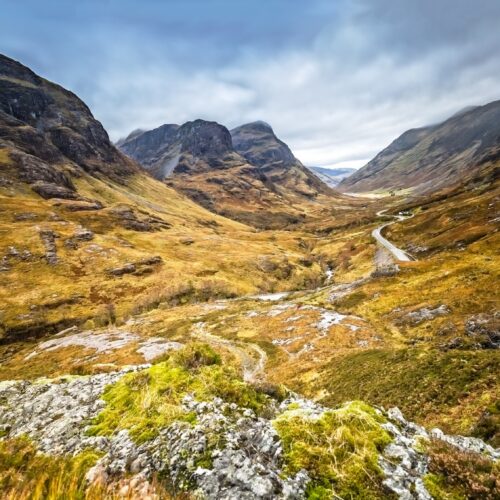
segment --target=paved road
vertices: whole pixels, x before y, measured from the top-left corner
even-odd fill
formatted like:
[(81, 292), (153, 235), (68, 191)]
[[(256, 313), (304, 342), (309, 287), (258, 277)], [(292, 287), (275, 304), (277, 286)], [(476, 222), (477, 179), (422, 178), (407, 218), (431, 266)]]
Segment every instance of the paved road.
[[(382, 225), (372, 231), (372, 235), (376, 241), (386, 248), (397, 260), (402, 261), (410, 261), (415, 260), (405, 252), (393, 244), (381, 235), (381, 231), (386, 227), (399, 221), (404, 220), (412, 216), (395, 215), (395, 220)], [(384, 216), (385, 209), (377, 213), (378, 216)]]

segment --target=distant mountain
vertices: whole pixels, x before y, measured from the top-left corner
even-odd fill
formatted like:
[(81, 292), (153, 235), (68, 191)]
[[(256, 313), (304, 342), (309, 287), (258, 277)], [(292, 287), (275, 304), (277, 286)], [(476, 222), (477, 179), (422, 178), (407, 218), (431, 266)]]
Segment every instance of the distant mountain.
[(259, 122), (241, 126), (231, 131), (219, 123), (202, 120), (197, 120), (181, 125), (167, 124), (150, 131), (133, 133), (127, 138), (118, 142), (119, 148), (141, 164), (153, 175), (212, 211), (261, 227), (277, 227), (296, 222), (302, 217), (302, 208), (295, 205), (312, 200), (319, 195), (332, 195), (331, 189), (304, 167), (293, 155), (288, 146), (277, 138), (269, 125)]
[(137, 172), (139, 168), (137, 164), (118, 151), (110, 141), (106, 132), (100, 123), (94, 118), (86, 105), (73, 93), (40, 77), (18, 62), (0, 54), (0, 148), (7, 148), (13, 166), (11, 170), (3, 169), (2, 174), (27, 183), (39, 194), (46, 198), (77, 198), (76, 190), (73, 180), (85, 173), (98, 177), (106, 177), (122, 182), (127, 175)]
[(464, 109), (447, 120), (437, 125), (406, 131), (365, 166), (339, 184), (339, 189), (345, 192), (358, 192), (380, 190), (410, 189), (418, 193), (427, 193), (449, 186), (460, 184), (465, 177), (473, 176), (487, 157), (492, 155), (500, 144), (500, 100), (486, 105)]
[(335, 187), (344, 179), (348, 177), (354, 173), (357, 170), (353, 168), (336, 168), (314, 167), (307, 167), (312, 171), (320, 178), (323, 182), (331, 187)]

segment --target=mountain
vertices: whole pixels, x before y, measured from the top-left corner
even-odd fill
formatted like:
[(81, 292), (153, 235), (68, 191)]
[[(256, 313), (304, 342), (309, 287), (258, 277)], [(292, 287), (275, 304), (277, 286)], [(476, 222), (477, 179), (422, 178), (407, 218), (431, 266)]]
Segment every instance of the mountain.
[(271, 126), (263, 121), (257, 121), (234, 128), (230, 131), (234, 148), (239, 153), (250, 163), (259, 167), (266, 177), (277, 189), (285, 195), (291, 191), (297, 194), (307, 196), (315, 196), (319, 193), (330, 194), (327, 186), (308, 170), (293, 154), (289, 147), (276, 136)]
[(231, 131), (218, 123), (198, 119), (181, 125), (167, 124), (150, 131), (139, 133), (135, 132), (118, 143), (120, 150), (142, 164), (151, 174), (210, 210), (237, 220), (264, 228), (281, 227), (298, 222), (303, 219), (303, 205), (313, 202), (319, 196), (333, 196), (331, 190), (296, 159), (286, 145), (275, 136), (271, 128), (261, 122), (245, 125)]
[[(284, 148), (261, 163), (257, 155), (251, 162), (236, 150), (230, 132), (218, 123), (197, 121), (149, 132), (136, 131), (120, 143), (139, 156), (158, 152), (151, 165), (161, 181), (115, 149), (86, 106), (74, 94), (44, 80), (17, 63), (3, 60), (1, 105), (0, 174), (0, 498), (94, 498), (240, 498), (244, 499), (365, 498), (496, 498), (500, 427), (498, 407), (500, 347), (497, 295), (500, 205), (498, 195), (500, 147), (490, 148), (459, 189), (447, 187), (431, 195), (374, 199), (322, 193), (310, 197), (295, 189), (294, 179), (309, 180)], [(377, 227), (390, 241), (417, 259), (410, 262), (394, 262), (371, 236)], [(302, 224), (262, 231), (214, 213), (223, 211), (262, 226), (296, 219)], [(212, 213), (182, 194), (190, 188), (214, 204)], [(67, 144), (58, 140), (61, 127), (68, 138)], [(39, 190), (40, 181), (53, 190)], [(393, 217), (402, 211), (413, 217)], [(285, 161), (293, 175), (286, 177)], [(163, 181), (163, 172), (174, 171)]]
[(335, 187), (344, 179), (348, 177), (354, 173), (357, 170), (353, 168), (336, 168), (314, 167), (307, 167), (312, 171), (320, 178), (323, 182), (331, 187)]
[(409, 189), (416, 193), (428, 193), (449, 186), (458, 185), (465, 176), (473, 175), (500, 144), (500, 100), (482, 106), (466, 108), (449, 119), (437, 125), (407, 131), (393, 142), (365, 166), (339, 184), (339, 189), (345, 192), (381, 191)]
[[(18, 62), (1, 55), (0, 63), (0, 288), (0, 357), (3, 345), (50, 334), (70, 326), (89, 325), (99, 327), (115, 316), (127, 315), (160, 302), (178, 302), (288, 288), (322, 279), (322, 263), (306, 259), (307, 245), (293, 238), (277, 243), (273, 234), (256, 235), (255, 229), (212, 213), (153, 177), (111, 143), (105, 130), (82, 101), (71, 92), (42, 78)], [(221, 196), (218, 181), (232, 188), (235, 211), (246, 206), (250, 219), (254, 209), (262, 222), (300, 220), (301, 212), (290, 208), (258, 179), (257, 169), (233, 151), (229, 131), (218, 124), (194, 122), (180, 127), (162, 127), (155, 133), (145, 134), (152, 140), (136, 143), (137, 151), (146, 151), (165, 139), (175, 129), (174, 147), (183, 149), (180, 178), (190, 188), (209, 193), (214, 185), (214, 198)], [(129, 143), (141, 133), (136, 131), (125, 141)], [(224, 168), (236, 173), (227, 180)], [(256, 198), (261, 203), (256, 208), (252, 204)]]
[(137, 164), (118, 151), (110, 141), (106, 132), (100, 123), (94, 118), (86, 105), (75, 95), (59, 86), (40, 77), (23, 65), (5, 56), (0, 55), (0, 147), (8, 150), (13, 168), (1, 170), (4, 178), (13, 177), (30, 185), (32, 189), (45, 198), (78, 198), (74, 181), (84, 173), (121, 182), (128, 176), (137, 172), (139, 168)]

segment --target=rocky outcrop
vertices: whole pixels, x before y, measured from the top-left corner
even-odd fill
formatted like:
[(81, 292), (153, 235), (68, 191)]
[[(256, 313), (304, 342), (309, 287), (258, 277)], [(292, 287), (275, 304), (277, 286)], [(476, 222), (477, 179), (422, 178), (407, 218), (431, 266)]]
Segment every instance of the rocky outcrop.
[[(72, 455), (89, 448), (100, 450), (104, 456), (86, 473), (89, 483), (111, 484), (125, 480), (122, 493), (151, 490), (151, 477), (156, 473), (167, 480), (175, 490), (192, 490), (203, 499), (305, 499), (305, 492), (311, 478), (305, 469), (293, 474), (284, 475), (284, 445), (273, 423), (285, 413), (313, 421), (321, 420), (330, 410), (313, 402), (293, 395), (280, 403), (271, 404), (264, 416), (258, 416), (253, 411), (217, 397), (209, 401), (201, 401), (188, 394), (183, 398), (181, 405), (184, 412), (195, 417), (193, 423), (177, 420), (161, 429), (156, 436), (140, 444), (134, 442), (127, 430), (119, 430), (109, 436), (89, 436), (89, 425), (105, 406), (101, 396), (106, 386), (116, 382), (127, 373), (148, 368), (144, 365), (125, 368), (116, 372), (83, 377), (60, 378), (53, 381), (24, 381), (0, 382), (0, 428), (4, 437), (12, 438), (25, 435), (31, 438), (43, 453)], [(431, 438), (441, 440), (460, 450), (495, 459), (500, 458), (500, 452), (476, 438), (446, 435), (437, 429), (427, 432), (424, 428), (406, 420), (396, 407), (388, 411), (375, 410), (382, 419), (381, 427), (392, 436), (392, 442), (381, 451), (378, 460), (384, 475), (382, 479), (387, 492), (405, 500), (427, 500), (431, 498), (422, 478), (428, 473), (428, 458), (422, 445)]]
[(440, 316), (445, 316), (450, 313), (450, 309), (446, 305), (442, 304), (434, 308), (424, 307), (406, 314), (400, 321), (415, 325), (419, 324), (425, 321), (428, 321)]
[(58, 263), (57, 249), (55, 241), (59, 236), (53, 231), (48, 229), (42, 229), (39, 234), (42, 241), (45, 247), (45, 258), (48, 264), (53, 265)]
[(475, 342), (475, 346), (484, 349), (496, 349), (500, 348), (500, 312), (497, 311), (496, 313), (491, 315), (485, 314), (481, 314), (470, 317), (465, 324), (465, 334)]
[(78, 248), (79, 244), (82, 242), (90, 241), (94, 239), (94, 233), (90, 230), (81, 226), (75, 232), (71, 237), (65, 240), (64, 245), (68, 248), (74, 249)]

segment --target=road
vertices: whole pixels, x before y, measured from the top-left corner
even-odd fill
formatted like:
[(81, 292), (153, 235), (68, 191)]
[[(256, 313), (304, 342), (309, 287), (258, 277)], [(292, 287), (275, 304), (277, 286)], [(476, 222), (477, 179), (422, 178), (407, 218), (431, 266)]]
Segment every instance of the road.
[[(393, 244), (381, 235), (381, 231), (386, 227), (397, 222), (404, 220), (412, 216), (393, 215), (396, 220), (389, 222), (378, 227), (372, 231), (372, 235), (376, 241), (386, 248), (397, 260), (405, 262), (415, 260), (405, 252)], [(385, 216), (384, 212), (387, 210), (383, 210), (379, 212), (378, 211), (377, 216)]]
[[(265, 365), (267, 360), (267, 356), (264, 350), (259, 346), (253, 343), (241, 342), (237, 342), (222, 338), (207, 331), (205, 323), (200, 322), (195, 324), (192, 333), (201, 340), (215, 346), (220, 346), (224, 347), (233, 353), (239, 360), (242, 368), (243, 378), (246, 382), (254, 383), (263, 380), (265, 376)], [(398, 261), (411, 261), (413, 258), (387, 240), (381, 235), (381, 231), (386, 227), (394, 223), (412, 217), (399, 215), (393, 216), (385, 215), (388, 217), (394, 217), (395, 220), (382, 225), (372, 231), (372, 236), (394, 256)], [(254, 296), (247, 297), (265, 301), (277, 301), (287, 297), (292, 292), (284, 292), (280, 293)], [(377, 216), (384, 216), (384, 211), (377, 212)], [(317, 290), (328, 287), (319, 287)], [(347, 286), (343, 283), (342, 287)]]

